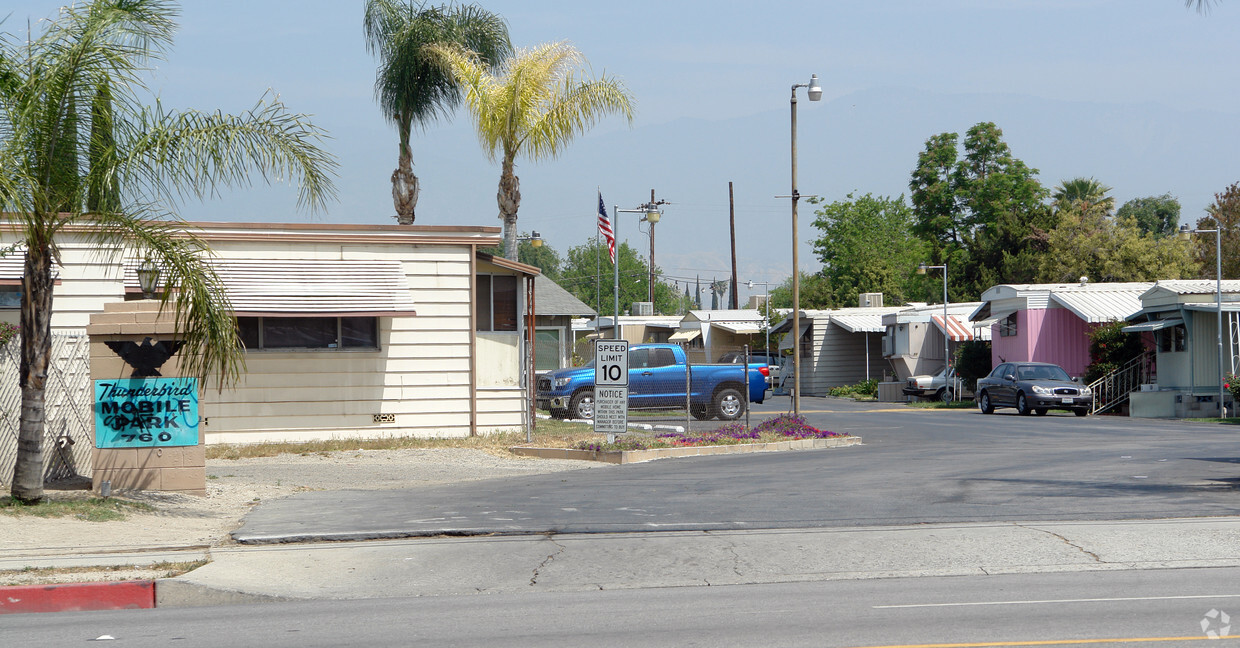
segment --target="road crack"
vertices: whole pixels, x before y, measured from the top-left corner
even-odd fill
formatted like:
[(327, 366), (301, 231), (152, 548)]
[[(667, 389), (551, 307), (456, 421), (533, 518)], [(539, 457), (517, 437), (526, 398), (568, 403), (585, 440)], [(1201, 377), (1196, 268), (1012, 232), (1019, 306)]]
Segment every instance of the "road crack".
[(545, 536), (547, 540), (557, 547), (556, 551), (547, 555), (545, 559), (534, 569), (529, 585), (533, 586), (537, 585), (538, 579), (542, 571), (550, 564), (561, 554), (566, 550), (566, 547), (556, 541), (553, 534), (547, 533)]
[(1058, 533), (1045, 529), (1017, 524), (1017, 527), (1031, 530), (1047, 534), (1058, 539), (1067, 545), (1075, 549), (1089, 557), (1095, 562), (1104, 564), (1107, 562), (1100, 558), (1100, 556), (1078, 544), (1075, 543), (1066, 537)]

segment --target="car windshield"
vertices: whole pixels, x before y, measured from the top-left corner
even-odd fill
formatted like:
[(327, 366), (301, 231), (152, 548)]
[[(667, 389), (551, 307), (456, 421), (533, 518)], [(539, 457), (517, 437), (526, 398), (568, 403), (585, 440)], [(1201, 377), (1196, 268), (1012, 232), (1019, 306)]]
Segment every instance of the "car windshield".
[(1021, 380), (1045, 380), (1070, 381), (1071, 379), (1063, 369), (1054, 365), (1031, 365), (1018, 367), (1018, 372), (1017, 377)]

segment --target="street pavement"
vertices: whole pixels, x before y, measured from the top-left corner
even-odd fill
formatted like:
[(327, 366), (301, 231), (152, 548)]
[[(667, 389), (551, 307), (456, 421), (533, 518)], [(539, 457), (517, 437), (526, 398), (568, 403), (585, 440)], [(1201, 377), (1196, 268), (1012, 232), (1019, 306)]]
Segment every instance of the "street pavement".
[[(259, 505), (234, 535), (240, 544), (210, 550), (211, 563), (183, 576), (159, 581), (155, 601), (161, 607), (312, 598), (341, 599), (509, 592), (570, 591), (959, 575), (1240, 566), (1240, 503), (1235, 490), (1240, 452), (1234, 427), (1108, 417), (982, 415), (972, 410), (915, 410), (898, 406), (805, 398), (801, 409), (815, 426), (862, 435), (865, 445), (837, 449), (666, 460), (594, 470), (396, 491), (311, 492)], [(788, 404), (776, 398), (765, 406), (769, 414)]]

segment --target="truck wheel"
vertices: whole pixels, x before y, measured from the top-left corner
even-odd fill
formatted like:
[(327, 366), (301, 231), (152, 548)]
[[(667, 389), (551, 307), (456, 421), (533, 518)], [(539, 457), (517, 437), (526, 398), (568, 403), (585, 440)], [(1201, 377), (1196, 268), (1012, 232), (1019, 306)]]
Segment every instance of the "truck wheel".
[(711, 416), (710, 410), (708, 406), (704, 404), (692, 404), (689, 410), (690, 414), (697, 420), (708, 420)]
[(977, 403), (982, 414), (992, 414), (994, 411), (994, 407), (990, 399), (988, 392), (984, 391), (978, 395)]
[(570, 401), (569, 410), (573, 418), (578, 419), (592, 420), (594, 416), (594, 404), (595, 406), (594, 394), (592, 390), (583, 390), (574, 395)]
[(713, 409), (715, 414), (720, 420), (729, 421), (737, 420), (744, 411), (744, 404), (742, 392), (734, 387), (727, 387), (718, 391), (715, 395), (713, 401)]

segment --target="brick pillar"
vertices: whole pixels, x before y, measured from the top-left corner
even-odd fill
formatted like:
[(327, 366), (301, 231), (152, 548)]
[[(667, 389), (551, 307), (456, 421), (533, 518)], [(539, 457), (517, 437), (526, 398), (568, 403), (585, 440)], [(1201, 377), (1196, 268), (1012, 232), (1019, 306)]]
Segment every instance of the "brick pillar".
[[(203, 428), (200, 424), (197, 445), (142, 448), (95, 448), (93, 452), (93, 490), (99, 492), (103, 481), (109, 481), (113, 491), (130, 490), (147, 490), (170, 491), (205, 496), (205, 453)], [(129, 378), (133, 369), (106, 345), (105, 341), (128, 340), (139, 343), (149, 336), (154, 341), (175, 340), (172, 313), (159, 316), (159, 301), (144, 300), (107, 303), (103, 312), (92, 315), (87, 330), (90, 340), (91, 380), (112, 380)], [(176, 353), (158, 369), (162, 377), (180, 377), (180, 354)]]

